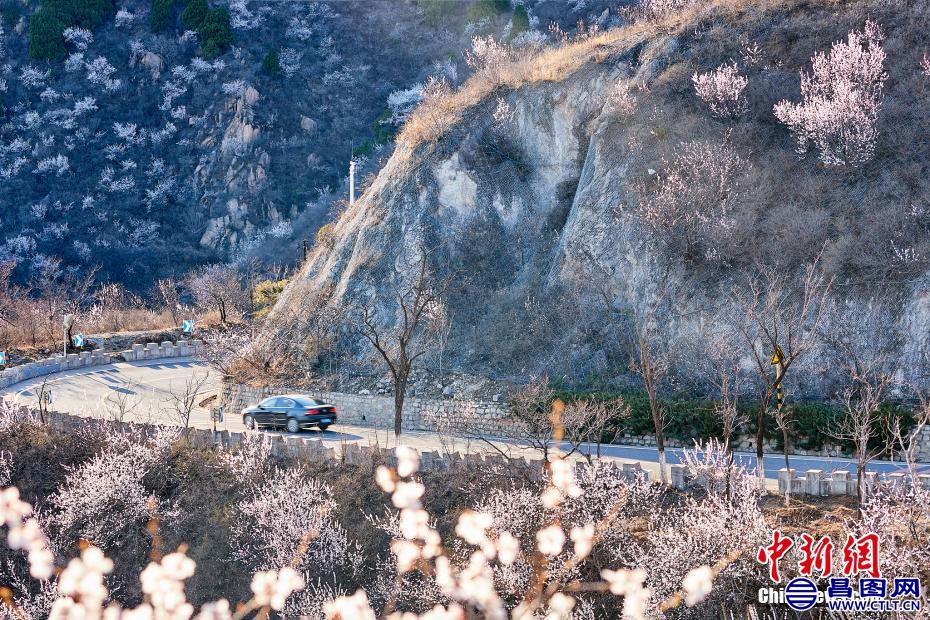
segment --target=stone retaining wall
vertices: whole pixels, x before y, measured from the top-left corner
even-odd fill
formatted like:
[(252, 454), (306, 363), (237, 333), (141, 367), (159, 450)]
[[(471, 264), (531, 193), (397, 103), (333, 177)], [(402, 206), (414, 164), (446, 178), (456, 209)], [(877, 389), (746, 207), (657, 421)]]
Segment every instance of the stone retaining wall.
[[(378, 464), (397, 465), (395, 449), (341, 442), (328, 444), (318, 439), (303, 435), (285, 435), (250, 432), (214, 431), (190, 428), (187, 432), (187, 441), (193, 445), (233, 451), (246, 440), (247, 436), (260, 437), (270, 443), (272, 456), (279, 458), (292, 458), (311, 462), (344, 463), (360, 466), (373, 466)], [(457, 452), (445, 453), (431, 451), (420, 453), (421, 471), (434, 471), (460, 467), (489, 471), (494, 468), (521, 468), (524, 474), (531, 477), (540, 476), (544, 469), (542, 459), (507, 459), (500, 455), (475, 453), (461, 454)], [(100, 421), (49, 410), (45, 421), (49, 426), (65, 432), (73, 432), (90, 423), (97, 422), (103, 424), (139, 428), (137, 424), (125, 422)], [(622, 463), (607, 460), (608, 465), (618, 470), (618, 475), (632, 479), (650, 475), (637, 463)], [(586, 461), (576, 460), (576, 467), (587, 466)]]
[[(826, 476), (823, 470), (817, 469), (810, 469), (800, 475), (794, 468), (789, 471), (784, 467), (779, 470), (778, 480), (779, 490), (784, 493), (790, 483), (791, 495), (838, 496), (846, 495), (857, 496), (857, 477), (846, 470), (829, 472)], [(865, 487), (867, 491), (876, 487), (879, 483), (890, 486), (902, 486), (909, 483), (907, 473), (899, 472), (879, 475), (875, 472), (865, 472)], [(930, 489), (930, 474), (919, 474), (917, 478), (920, 485), (926, 489)]]
[[(247, 436), (261, 437), (271, 444), (271, 454), (279, 458), (293, 458), (313, 462), (346, 463), (361, 466), (372, 466), (378, 464), (396, 465), (395, 450), (344, 442), (327, 444), (321, 440), (299, 434), (271, 434), (249, 431), (243, 432), (217, 431), (189, 428), (187, 432), (187, 440), (196, 445), (221, 449), (234, 450), (244, 442)], [(422, 470), (431, 471), (459, 467), (480, 468), (485, 472), (495, 468), (522, 467), (526, 475), (539, 476), (543, 471), (543, 461), (539, 459), (507, 459), (500, 455), (490, 454), (428, 451), (420, 454)], [(856, 496), (856, 477), (845, 471), (837, 471), (825, 476), (823, 470), (809, 470), (800, 476), (793, 468), (790, 473), (784, 468), (779, 471), (779, 490), (783, 493), (790, 481), (792, 495), (839, 496)], [(52, 411), (47, 413), (46, 424), (69, 433), (93, 422), (137, 428), (138, 424), (123, 422), (105, 422)], [(866, 487), (873, 490), (877, 485), (905, 485), (910, 483), (905, 473), (879, 474), (868, 472)], [(631, 479), (638, 477), (654, 478), (637, 463), (621, 462), (605, 458), (604, 462), (617, 469), (621, 475)], [(686, 466), (676, 464), (669, 466), (671, 485), (684, 490), (700, 481), (688, 479)], [(930, 490), (930, 474), (920, 474), (917, 483)], [(575, 467), (586, 466), (585, 460), (575, 459)]]
[[(58, 355), (42, 360), (8, 368), (0, 372), (0, 390), (22, 381), (59, 372), (109, 364), (115, 360), (100, 349), (91, 351), (87, 351), (65, 355)], [(203, 341), (195, 340), (192, 341), (181, 341), (176, 344), (168, 342), (162, 344), (152, 343), (145, 345), (134, 345), (132, 349), (117, 354), (127, 361), (184, 357), (189, 357), (198, 354)]]
[[(510, 409), (502, 403), (453, 399), (440, 400), (409, 397), (405, 400), (402, 423), (404, 429), (511, 437), (525, 434), (525, 427), (519, 422), (508, 418)], [(382, 428), (394, 428), (394, 401), (392, 396), (350, 394), (301, 389), (300, 392), (332, 404), (337, 408), (338, 422)], [(221, 401), (229, 414), (236, 414), (244, 408), (257, 403), (268, 396), (296, 391), (287, 388), (277, 387), (255, 387), (228, 383), (223, 386)]]

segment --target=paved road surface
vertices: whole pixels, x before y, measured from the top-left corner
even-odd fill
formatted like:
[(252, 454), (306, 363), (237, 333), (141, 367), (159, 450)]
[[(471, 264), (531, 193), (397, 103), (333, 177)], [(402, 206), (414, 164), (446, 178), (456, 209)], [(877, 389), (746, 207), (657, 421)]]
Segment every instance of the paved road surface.
[[(171, 402), (172, 394), (184, 393), (192, 386), (198, 387), (198, 402), (217, 392), (219, 377), (200, 361), (190, 358), (172, 360), (124, 363), (58, 373), (47, 377), (46, 388), (52, 390), (52, 409), (85, 416), (112, 418), (124, 411), (126, 420), (169, 423), (176, 420)], [(531, 451), (515, 441), (493, 439), (494, 448), (485, 440), (463, 437), (442, 437), (430, 432), (408, 431), (401, 437), (402, 443), (423, 450), (449, 450), (489, 452), (499, 449), (514, 455), (532, 455)], [(390, 447), (395, 445), (393, 433), (388, 430), (337, 424), (325, 432), (308, 431), (324, 441), (337, 444), (352, 442)], [(625, 462), (638, 462), (653, 473), (657, 473), (657, 453), (654, 447), (622, 446), (601, 446), (601, 454)], [(791, 465), (798, 470), (821, 469), (826, 472), (843, 469), (855, 472), (855, 465), (850, 459), (809, 457), (791, 457)], [(0, 393), (2, 397), (24, 404), (35, 404), (43, 379), (39, 378), (17, 384)], [(772, 481), (777, 480), (777, 472), (784, 464), (782, 455), (767, 455), (764, 459), (766, 477)], [(208, 410), (197, 407), (191, 418), (191, 425), (200, 428), (210, 428)], [(226, 421), (218, 428), (234, 431), (245, 431), (240, 417), (234, 412), (227, 412)], [(899, 463), (876, 461), (869, 468), (875, 471), (888, 472), (902, 468)], [(750, 467), (755, 467), (755, 455), (739, 453), (736, 459)], [(669, 463), (680, 462), (681, 449), (668, 449)], [(592, 453), (598, 448), (590, 445), (583, 448)], [(922, 468), (930, 473), (930, 464)]]

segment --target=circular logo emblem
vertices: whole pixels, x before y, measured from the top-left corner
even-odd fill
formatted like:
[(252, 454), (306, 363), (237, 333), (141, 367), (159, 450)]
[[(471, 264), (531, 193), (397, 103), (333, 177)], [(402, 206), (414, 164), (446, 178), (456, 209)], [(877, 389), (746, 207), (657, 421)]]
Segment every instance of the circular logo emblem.
[(818, 596), (818, 590), (816, 586), (810, 579), (799, 577), (789, 582), (785, 589), (785, 599), (788, 605), (793, 609), (797, 611), (804, 611), (809, 609), (816, 604)]

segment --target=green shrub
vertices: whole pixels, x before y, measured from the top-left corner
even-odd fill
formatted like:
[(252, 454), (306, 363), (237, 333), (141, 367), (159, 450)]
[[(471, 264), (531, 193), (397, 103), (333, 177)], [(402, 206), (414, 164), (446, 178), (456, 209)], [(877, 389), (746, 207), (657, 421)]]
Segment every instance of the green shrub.
[(368, 139), (362, 143), (352, 148), (352, 156), (370, 155), (372, 153), (374, 146), (372, 140)]
[(485, 18), (492, 19), (507, 11), (510, 7), (510, 0), (477, 0), (470, 6), (467, 19), (471, 22), (478, 22)]
[(209, 6), (205, 0), (190, 0), (187, 6), (181, 14), (181, 19), (186, 29), (199, 31), (207, 18), (210, 11)]
[(264, 280), (258, 283), (255, 287), (253, 295), (253, 299), (256, 311), (255, 318), (261, 318), (268, 314), (279, 298), (289, 280), (283, 279), (281, 280)]
[(202, 53), (204, 58), (211, 59), (226, 51), (233, 41), (233, 35), (230, 25), (230, 16), (227, 8), (219, 7), (211, 9), (204, 18), (198, 31), (202, 46)]
[(447, 13), (447, 9), (454, 4), (445, 0), (417, 0), (416, 4), (424, 13), (425, 22), (434, 25), (440, 22)]
[(529, 16), (526, 8), (522, 5), (517, 5), (514, 10), (511, 21), (511, 36), (514, 37), (530, 29)]
[(29, 39), (29, 53), (32, 58), (43, 60), (57, 60), (65, 57), (66, 51), (62, 34), (67, 26), (54, 12), (43, 7), (37, 10), (30, 18), (28, 31)]
[(29, 19), (29, 52), (31, 57), (42, 60), (57, 60), (65, 57), (66, 49), (62, 33), (67, 27), (76, 26), (88, 29), (93, 29), (101, 25), (114, 10), (114, 3), (110, 0), (43, 0), (38, 8)]
[[(808, 450), (820, 450), (827, 444), (838, 444), (849, 454), (853, 447), (849, 441), (837, 442), (830, 434), (845, 412), (839, 405), (827, 402), (797, 402), (785, 405), (791, 409), (792, 423), (789, 430), (789, 440), (793, 448)], [(682, 395), (661, 399), (659, 404), (664, 410), (667, 423), (666, 438), (687, 442), (722, 436), (722, 427), (713, 410), (713, 402), (706, 399), (697, 399)], [(554, 395), (566, 402), (581, 400), (608, 400), (621, 396), (630, 408), (630, 417), (613, 421), (612, 427), (633, 435), (653, 435), (654, 429), (647, 393), (643, 390), (625, 390), (616, 392), (580, 390), (553, 384)], [(872, 444), (874, 448), (889, 445), (889, 420), (899, 418), (905, 431), (913, 427), (914, 421), (911, 409), (887, 402), (881, 406), (881, 414), (875, 426)], [(740, 408), (744, 422), (737, 434), (755, 437), (758, 401), (741, 401)], [(782, 432), (777, 428), (773, 413), (766, 416), (764, 435), (781, 450), (783, 443)]]
[(204, 59), (211, 60), (221, 55), (222, 51), (216, 41), (212, 40), (209, 40), (201, 46), (201, 54)]
[(50, 10), (64, 23), (66, 28), (70, 26), (77, 26), (88, 29), (94, 29), (103, 24), (109, 16), (115, 12), (115, 6), (112, 0), (42, 0), (41, 9)]
[(177, 0), (153, 0), (149, 18), (150, 27), (156, 32), (162, 32), (174, 26), (175, 22), (174, 9)]
[(385, 144), (393, 140), (396, 133), (397, 129), (390, 121), (392, 114), (391, 109), (386, 109), (374, 120), (372, 127), (375, 137), (376, 142), (380, 144)]
[(270, 75), (277, 75), (281, 70), (278, 51), (276, 49), (272, 49), (267, 52), (262, 62), (262, 65), (265, 72)]

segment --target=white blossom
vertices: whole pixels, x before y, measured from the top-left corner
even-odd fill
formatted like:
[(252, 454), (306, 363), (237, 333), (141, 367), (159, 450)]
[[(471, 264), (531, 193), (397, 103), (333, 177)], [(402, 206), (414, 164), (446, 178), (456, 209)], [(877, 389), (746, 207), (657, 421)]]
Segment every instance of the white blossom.
[(686, 575), (682, 581), (682, 587), (686, 594), (685, 601), (688, 606), (693, 606), (699, 603), (705, 599), (711, 591), (713, 586), (713, 574), (712, 570), (709, 566), (705, 565), (693, 569)]
[(552, 525), (538, 531), (536, 536), (538, 549), (543, 555), (554, 556), (561, 553), (565, 542), (565, 535), (562, 529), (557, 525)]
[(774, 110), (776, 117), (790, 128), (797, 142), (799, 154), (804, 155), (812, 145), (816, 147), (824, 164), (833, 166), (862, 164), (873, 157), (878, 134), (877, 123), (887, 74), (884, 69), (885, 53), (881, 45), (883, 36), (877, 24), (868, 20), (863, 30), (850, 32), (846, 42), (836, 42), (829, 53), (817, 52), (812, 59), (812, 73), (801, 72), (801, 90), (803, 102), (799, 104), (783, 101), (776, 104)]
[(92, 43), (94, 38), (92, 33), (88, 30), (80, 27), (72, 26), (63, 31), (63, 38), (80, 50), (86, 50), (88, 46)]
[(745, 89), (748, 84), (748, 78), (740, 74), (735, 63), (727, 65), (722, 65), (710, 72), (701, 74), (695, 73), (692, 78), (696, 94), (702, 101), (708, 105), (714, 115), (721, 117), (735, 118), (746, 111), (747, 105), (744, 93)]
[(305, 584), (303, 577), (292, 568), (287, 566), (278, 571), (266, 571), (255, 573), (250, 586), (257, 603), (262, 606), (269, 606), (273, 609), (279, 611), (283, 610), (288, 597), (294, 592), (303, 588)]

